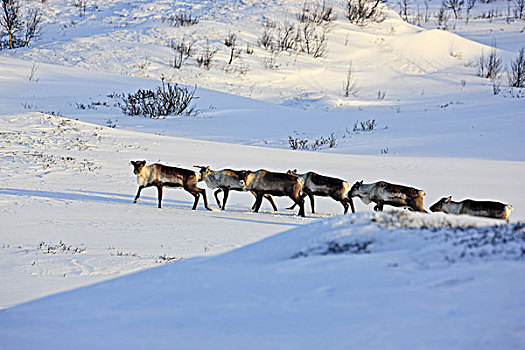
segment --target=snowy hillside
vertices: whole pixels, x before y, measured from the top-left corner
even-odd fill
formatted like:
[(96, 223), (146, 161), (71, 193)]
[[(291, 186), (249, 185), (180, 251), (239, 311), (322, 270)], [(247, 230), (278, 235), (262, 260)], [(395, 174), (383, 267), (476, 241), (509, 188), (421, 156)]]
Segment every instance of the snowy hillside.
[[(346, 18), (346, 1), (326, 1), (333, 10), (330, 20), (310, 27), (299, 19), (322, 1), (262, 0), (137, 0), (79, 1), (22, 1), (23, 10), (33, 7), (42, 12), (41, 33), (26, 47), (0, 49), (0, 310), (0, 349), (66, 349), (145, 348), (224, 349), (463, 348), (504, 349), (525, 347), (524, 258), (525, 180), (525, 89), (507, 86), (507, 71), (525, 42), (525, 21), (514, 13), (517, 2), (495, 1), (479, 2), (467, 13), (467, 1), (457, 20), (450, 9), (438, 22), (439, 1), (412, 1), (403, 13), (403, 2), (380, 4), (380, 21), (357, 25)], [(307, 203), (305, 219), (288, 210), (290, 198), (276, 198), (278, 213), (265, 202), (259, 214), (250, 210), (255, 198), (249, 193), (232, 192), (225, 212), (218, 209), (211, 189), (206, 192), (213, 211), (204, 210), (202, 200), (192, 212), (193, 197), (183, 190), (165, 189), (162, 209), (156, 209), (156, 189), (144, 189), (140, 202), (132, 204), (138, 186), (129, 161), (143, 160), (191, 169), (194, 164), (222, 168), (314, 171), (353, 182), (384, 180), (425, 190), (425, 209), (443, 197), (487, 199), (514, 205), (509, 222), (438, 213), (414, 214), (389, 207), (381, 214), (354, 197), (357, 213), (342, 216), (343, 207), (331, 199), (316, 197), (316, 215)], [(196, 115), (153, 118), (123, 115), (123, 95), (160, 86), (163, 82), (195, 87)], [(501, 59), (501, 71), (496, 80), (478, 76), (480, 57), (492, 52)], [(285, 50), (272, 46), (287, 27), (296, 39)], [(187, 56), (176, 56), (179, 46), (192, 46)], [(304, 48), (306, 31), (312, 29), (311, 46)], [(178, 15), (195, 24), (177, 26)], [(207, 52), (211, 56), (209, 67), (199, 61)], [(313, 50), (322, 33), (325, 46)]]
[[(331, 219), (298, 228), (248, 247), (213, 258), (189, 260), (51, 297), (4, 311), (0, 314), (0, 336), (7, 349), (37, 348), (42, 349), (69, 348), (73, 342), (78, 349), (131, 348), (135, 349), (179, 347), (184, 349), (279, 348), (293, 349), (392, 348), (479, 348), (484, 349), (519, 348), (523, 343), (525, 301), (521, 297), (525, 291), (522, 252), (525, 236), (523, 225), (485, 226), (492, 223), (467, 220), (460, 223), (474, 225), (467, 229), (454, 223), (446, 223), (443, 216), (433, 223), (427, 215), (359, 215)], [(430, 229), (412, 229), (424, 224)]]
[[(331, 152), (369, 155), (444, 156), (492, 159), (523, 160), (523, 137), (523, 90), (506, 87), (507, 75), (502, 72), (499, 78), (499, 94), (493, 94), (494, 81), (477, 76), (479, 57), (490, 53), (492, 42), (496, 44), (503, 69), (507, 68), (523, 45), (523, 20), (504, 21), (499, 18), (479, 19), (491, 9), (501, 14), (506, 8), (503, 3), (479, 4), (472, 10), (468, 24), (465, 19), (447, 21), (449, 29), (456, 28), (458, 32), (438, 30), (433, 16), (421, 28), (407, 23), (397, 15), (397, 4), (382, 8), (384, 20), (379, 23), (371, 22), (364, 26), (352, 24), (345, 16), (345, 1), (332, 1), (334, 20), (315, 29), (326, 34), (324, 55), (316, 58), (298, 49), (278, 50), (264, 48), (261, 41), (270, 22), (269, 36), (275, 39), (285, 22), (297, 29), (303, 4), (296, 1), (179, 1), (175, 7), (171, 1), (86, 1), (86, 8), (75, 7), (73, 2), (50, 0), (38, 6), (44, 14), (41, 37), (28, 47), (1, 51), (2, 110), (11, 112), (42, 111), (106, 125), (135, 129), (138, 125), (173, 136), (283, 148), (290, 148), (290, 139), (308, 142), (308, 147), (328, 139), (333, 140)], [(175, 118), (161, 122), (125, 117), (114, 105), (120, 101), (107, 96), (158, 86), (162, 77), (169, 81), (197, 86), (199, 118)], [(173, 65), (178, 53), (169, 46), (179, 45), (192, 47), (178, 69)], [(188, 26), (175, 26), (173, 22), (177, 15), (186, 15), (199, 22)], [(207, 46), (214, 54), (208, 69), (198, 63)], [(232, 34), (236, 35), (234, 59), (228, 64), (232, 48), (223, 43)], [(359, 132), (361, 123), (373, 123), (373, 132)], [(267, 102), (278, 102), (280, 106), (240, 99), (241, 96)], [(116, 74), (152, 79), (124, 79)], [(436, 4), (431, 4), (428, 14), (433, 15)], [(207, 89), (237, 96), (217, 94)]]

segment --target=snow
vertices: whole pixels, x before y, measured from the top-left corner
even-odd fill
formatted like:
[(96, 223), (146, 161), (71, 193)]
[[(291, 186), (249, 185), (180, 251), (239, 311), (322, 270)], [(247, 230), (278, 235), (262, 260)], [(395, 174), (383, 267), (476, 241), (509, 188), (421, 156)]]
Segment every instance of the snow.
[[(452, 348), (517, 348), (523, 343), (523, 334), (523, 270), (515, 258), (520, 256), (524, 231), (520, 228), (521, 242), (516, 242), (517, 255), (486, 257), (476, 254), (454, 262), (444, 258), (456, 249), (462, 234), (449, 240), (444, 239), (446, 232), (454, 236), (451, 227), (429, 231), (390, 228), (372, 221), (384, 215), (359, 214), (354, 216), (337, 217), (300, 227), (238, 250), (211, 258), (187, 260), (47, 298), (4, 311), (0, 320), (2, 339), (12, 348), (65, 348), (74, 343), (77, 348), (167, 348), (176, 343), (178, 347), (191, 349), (212, 348), (246, 348), (262, 349), (273, 347), (306, 349), (359, 347), (398, 348), (409, 347)], [(315, 254), (294, 258), (293, 254), (334, 240), (342, 242), (373, 240), (366, 254)], [(33, 329), (30, 335), (22, 329)], [(470, 250), (464, 244), (460, 249)], [(489, 243), (487, 251), (494, 249)]]
[[(43, 36), (25, 48), (0, 52), (0, 243), (0, 349), (185, 348), (315, 349), (370, 348), (522, 348), (525, 343), (525, 319), (523, 253), (525, 249), (525, 187), (524, 90), (506, 87), (506, 76), (501, 76), (501, 93), (493, 95), (493, 82), (476, 76), (476, 63), (481, 52), (489, 52), (494, 41), (506, 67), (523, 45), (523, 20), (505, 21), (507, 2), (478, 3), (468, 19), (448, 20), (448, 30), (438, 30), (433, 19), (420, 27), (403, 22), (396, 13), (399, 5), (391, 3), (384, 22), (357, 26), (344, 19), (344, 1), (333, 1), (338, 19), (329, 25), (327, 54), (317, 59), (305, 54), (282, 53), (275, 56), (277, 69), (267, 69), (262, 62), (271, 55), (257, 44), (264, 20), (293, 21), (302, 4), (295, 1), (212, 1), (116, 0), (88, 2), (85, 14), (68, 1), (34, 2), (43, 11)], [(514, 205), (509, 224), (496, 220), (433, 213), (416, 214), (388, 207), (386, 213), (377, 213), (354, 197), (357, 213), (342, 216), (343, 206), (330, 199), (316, 197), (316, 215), (306, 203), (306, 219), (287, 209), (292, 200), (276, 197), (277, 213), (264, 201), (260, 214), (249, 211), (255, 197), (248, 193), (231, 192), (226, 211), (218, 210), (211, 190), (206, 191), (213, 211), (206, 211), (201, 200), (196, 211), (192, 211), (193, 196), (182, 190), (166, 189), (162, 209), (156, 209), (156, 190), (144, 189), (140, 202), (132, 204), (138, 186), (129, 161), (143, 160), (188, 168), (198, 165), (220, 168), (314, 171), (351, 182), (384, 180), (425, 190), (425, 208), (446, 196), (499, 201)], [(161, 79), (196, 87), (198, 116), (154, 119), (123, 116), (115, 95), (158, 86)], [(183, 38), (195, 41), (197, 56), (208, 40), (218, 51), (210, 70), (199, 68), (194, 55), (179, 70), (172, 67), (173, 52), (166, 44)], [(289, 137), (313, 141), (333, 136), (337, 146), (316, 151), (290, 150)], [(200, 19), (196, 26), (172, 28), (165, 19), (182, 11)], [(224, 39), (230, 33), (236, 33), (242, 54), (229, 67)], [(351, 61), (357, 92), (344, 98), (343, 84)], [(354, 124), (375, 120), (374, 131), (354, 130)], [(492, 20), (478, 17), (494, 8), (501, 14)], [(430, 2), (430, 10), (436, 12), (441, 4)], [(254, 52), (245, 52), (248, 43)]]

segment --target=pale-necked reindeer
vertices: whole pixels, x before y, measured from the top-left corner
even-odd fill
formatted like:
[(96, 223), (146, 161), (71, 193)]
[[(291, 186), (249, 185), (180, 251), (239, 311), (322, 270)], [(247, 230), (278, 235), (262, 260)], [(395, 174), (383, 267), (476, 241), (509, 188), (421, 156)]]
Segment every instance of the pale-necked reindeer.
[(493, 201), (479, 201), (468, 199), (458, 202), (452, 201), (452, 196), (444, 197), (429, 208), (433, 212), (443, 212), (449, 214), (465, 214), (475, 216), (503, 219), (507, 222), (513, 207), (512, 205)]
[[(291, 174), (299, 177), (304, 180), (303, 193), (302, 198), (309, 196), (312, 213), (315, 213), (314, 196), (330, 197), (336, 201), (340, 202), (344, 208), (344, 215), (348, 212), (349, 205), (355, 214), (355, 210), (352, 198), (348, 196), (351, 186), (348, 182), (343, 180), (318, 174), (314, 172), (309, 172), (302, 174), (297, 174), (297, 169), (293, 170), (288, 170), (287, 174)], [(293, 210), (295, 206), (295, 204), (289, 208)]]
[(158, 208), (161, 208), (162, 199), (164, 186), (171, 187), (181, 187), (194, 196), (195, 200), (192, 209), (195, 210), (201, 194), (203, 195), (205, 209), (211, 210), (208, 204), (205, 190), (197, 187), (197, 183), (202, 180), (206, 172), (197, 172), (190, 170), (181, 168), (166, 166), (158, 163), (150, 165), (146, 165), (146, 161), (130, 161), (134, 168), (134, 172), (137, 176), (137, 181), (139, 185), (138, 191), (133, 203), (135, 203), (139, 200), (142, 189), (148, 187), (153, 186), (157, 187), (158, 193)]
[[(217, 171), (210, 170), (210, 166), (200, 166), (194, 165), (194, 167), (199, 168), (207, 174), (203, 179), (206, 184), (210, 189), (215, 190), (214, 195), (217, 203), (221, 210), (225, 210), (226, 205), (230, 190), (237, 191), (245, 191), (243, 185), (245, 176), (248, 171), (244, 170), (239, 170), (225, 169)], [(277, 207), (271, 195), (265, 194), (264, 196), (270, 203), (275, 211), (278, 211)], [(224, 192), (222, 205), (218, 195), (220, 192)], [(254, 210), (255, 204), (252, 207)], [(256, 196), (254, 192), (254, 196)]]
[(259, 170), (254, 172), (248, 172), (245, 174), (244, 185), (245, 190), (250, 191), (256, 194), (256, 199), (254, 211), (258, 212), (262, 202), (263, 197), (267, 194), (275, 196), (289, 196), (295, 203), (299, 205), (299, 215), (303, 217), (305, 216), (304, 207), (304, 200), (301, 195), (301, 192), (304, 184), (304, 180), (294, 175), (263, 170)]
[(353, 185), (350, 191), (350, 197), (358, 197), (367, 205), (373, 202), (377, 203), (373, 210), (378, 211), (382, 211), (385, 204), (397, 207), (403, 207), (413, 211), (426, 212), (423, 205), (423, 197), (427, 194), (423, 191), (410, 187), (388, 183), (384, 181), (368, 184), (363, 184), (363, 181), (359, 181)]

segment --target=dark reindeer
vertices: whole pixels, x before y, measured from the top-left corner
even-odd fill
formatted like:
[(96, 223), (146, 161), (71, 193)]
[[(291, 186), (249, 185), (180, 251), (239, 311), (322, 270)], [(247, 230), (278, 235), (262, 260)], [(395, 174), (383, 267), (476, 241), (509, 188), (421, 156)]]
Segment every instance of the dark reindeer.
[(397, 207), (403, 207), (413, 211), (426, 212), (423, 205), (423, 196), (426, 195), (424, 191), (410, 187), (388, 183), (389, 182), (381, 181), (370, 184), (363, 184), (363, 181), (359, 181), (353, 185), (350, 191), (350, 197), (358, 197), (367, 205), (373, 202), (377, 203), (373, 210), (378, 211), (382, 211), (385, 204)]
[(507, 222), (513, 207), (512, 205), (493, 201), (479, 201), (468, 199), (458, 202), (452, 201), (452, 196), (444, 197), (429, 208), (433, 212), (443, 212), (449, 214), (465, 214), (475, 216), (486, 217), (490, 218), (503, 219)]
[(171, 187), (182, 187), (188, 192), (194, 196), (195, 200), (192, 209), (195, 210), (201, 194), (203, 195), (204, 205), (206, 209), (211, 210), (208, 204), (205, 190), (197, 187), (197, 183), (202, 179), (206, 172), (197, 172), (190, 170), (181, 168), (166, 166), (158, 163), (150, 165), (146, 165), (146, 161), (130, 161), (134, 168), (134, 172), (137, 176), (137, 181), (139, 185), (138, 191), (133, 203), (135, 203), (139, 200), (142, 189), (151, 186), (156, 186), (158, 191), (158, 208), (161, 208), (162, 199), (164, 186)]
[[(330, 197), (336, 201), (340, 202), (344, 208), (344, 214), (347, 214), (349, 206), (350, 206), (354, 214), (355, 210), (352, 198), (348, 196), (351, 186), (348, 182), (340, 179), (321, 175), (314, 172), (309, 172), (302, 174), (297, 174), (297, 169), (294, 170), (289, 170), (286, 174), (291, 174), (301, 178), (305, 181), (303, 188), (303, 193), (302, 198), (309, 196), (312, 213), (315, 213), (314, 196)], [(294, 210), (295, 204), (288, 208)]]
[(256, 199), (254, 211), (258, 212), (260, 208), (264, 195), (283, 196), (289, 196), (295, 203), (299, 205), (299, 210), (298, 215), (305, 217), (304, 204), (304, 200), (301, 195), (301, 192), (304, 184), (304, 180), (294, 175), (263, 170), (259, 170), (254, 172), (248, 172), (245, 174), (244, 185), (245, 190), (250, 191), (256, 194)]
[[(209, 166), (200, 166), (194, 165), (194, 167), (199, 168), (208, 174), (202, 178), (206, 184), (210, 189), (215, 190), (214, 195), (217, 203), (221, 210), (225, 210), (226, 205), (230, 190), (237, 191), (245, 191), (243, 185), (245, 176), (248, 171), (244, 170), (237, 170), (225, 169), (218, 171), (210, 170)], [(270, 203), (275, 211), (278, 211), (277, 207), (271, 195), (265, 194), (264, 196)], [(224, 192), (222, 205), (218, 195), (220, 192)], [(252, 207), (254, 210), (255, 204)], [(253, 193), (255, 197), (257, 195)]]

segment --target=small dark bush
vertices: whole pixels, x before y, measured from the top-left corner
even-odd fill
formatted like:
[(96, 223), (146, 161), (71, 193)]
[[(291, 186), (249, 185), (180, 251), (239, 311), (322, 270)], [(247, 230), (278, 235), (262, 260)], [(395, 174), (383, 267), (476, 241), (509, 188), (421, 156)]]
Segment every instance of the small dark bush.
[(307, 139), (302, 139), (298, 137), (293, 138), (292, 136), (289, 136), (289, 144), (291, 149), (296, 150), (308, 150), (315, 151), (320, 150), (327, 147), (330, 148), (335, 148), (337, 145), (337, 139), (334, 133), (330, 133), (332, 134), (326, 138), (322, 136), (316, 139), (311, 142)]
[(197, 58), (197, 63), (199, 67), (203, 67), (208, 70), (211, 68), (211, 64), (214, 56), (218, 50), (213, 48), (209, 45), (209, 41), (207, 40), (206, 44), (200, 57)]
[(483, 51), (479, 58), (478, 65), (478, 76), (485, 78), (496, 79), (499, 75), (502, 69), (502, 59), (497, 56), (497, 52), (494, 47), (486, 57)]
[(349, 0), (346, 5), (347, 12), (346, 15), (350, 22), (360, 25), (364, 25), (368, 21), (380, 22), (384, 20), (384, 15), (381, 10), (381, 0)]
[(321, 2), (319, 1), (312, 4), (307, 2), (304, 3), (300, 13), (297, 16), (297, 20), (302, 23), (310, 22), (319, 25), (337, 20), (335, 16), (333, 6), (328, 5), (325, 0)]
[(373, 131), (376, 127), (377, 125), (375, 120), (368, 120), (366, 121), (357, 121), (353, 126), (353, 132), (369, 132)]
[(509, 86), (521, 88), (525, 87), (525, 48), (522, 48), (519, 52), (515, 60), (512, 61), (511, 64), (508, 78)]
[(175, 53), (173, 61), (173, 68), (180, 69), (183, 63), (190, 57), (194, 54), (193, 44), (197, 41), (194, 40), (190, 42), (186, 42), (185, 37), (179, 42), (174, 41), (176, 40), (171, 40), (169, 46)]
[(170, 16), (166, 18), (162, 18), (162, 22), (167, 22), (173, 27), (190, 26), (198, 24), (199, 20), (196, 18), (192, 18), (191, 14), (182, 13), (178, 13), (178, 14)]
[(196, 89), (191, 90), (186, 87), (182, 87), (176, 84), (165, 83), (163, 79), (162, 85), (154, 90), (145, 90), (139, 89), (137, 92), (119, 96), (121, 99), (119, 106), (124, 114), (130, 116), (141, 115), (147, 117), (156, 119), (172, 115), (183, 115), (191, 116), (196, 115), (196, 107), (193, 103), (194, 96)]

